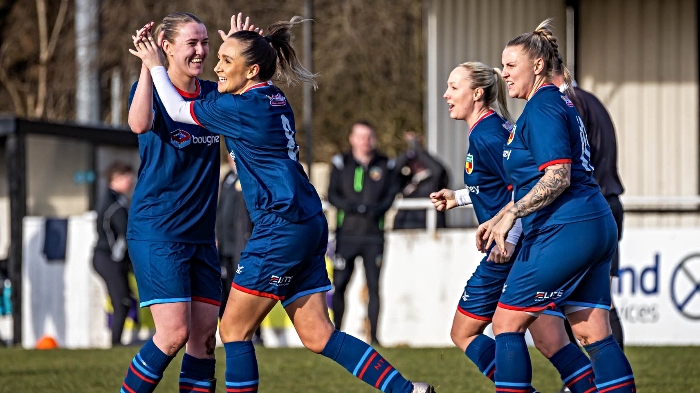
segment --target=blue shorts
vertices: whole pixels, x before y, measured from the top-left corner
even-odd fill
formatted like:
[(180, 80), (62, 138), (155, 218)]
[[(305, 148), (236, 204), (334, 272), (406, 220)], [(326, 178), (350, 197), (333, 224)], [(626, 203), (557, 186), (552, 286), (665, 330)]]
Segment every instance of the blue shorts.
[(141, 308), (155, 304), (197, 301), (220, 306), (222, 293), (220, 265), (217, 250), (215, 244), (194, 244), (174, 242), (164, 242), (129, 240), (128, 247), (137, 283)]
[(609, 274), (611, 262), (617, 247), (617, 229), (611, 213), (607, 215), (589, 220), (565, 224), (553, 225), (534, 230), (525, 237), (522, 249), (515, 261), (504, 287), (498, 307), (530, 312), (538, 312), (558, 306), (566, 314), (585, 308), (601, 308), (609, 310), (611, 302)]
[(299, 298), (315, 293), (328, 291), (332, 288), (326, 268), (325, 257), (328, 239), (328, 228), (326, 219), (323, 213), (319, 214), (303, 222), (292, 223), (274, 214), (267, 214), (255, 223), (252, 234), (242, 254), (232, 287), (243, 292), (259, 296), (280, 300), (285, 307)]
[[(496, 263), (487, 261), (490, 251), (488, 251), (473, 274), (468, 280), (458, 305), (458, 311), (467, 316), (473, 319), (484, 321), (491, 321), (497, 307), (504, 285), (514, 262), (502, 263)], [(547, 310), (547, 314), (558, 316), (563, 318), (563, 314), (557, 310)], [(511, 260), (516, 259), (520, 249), (518, 245)]]

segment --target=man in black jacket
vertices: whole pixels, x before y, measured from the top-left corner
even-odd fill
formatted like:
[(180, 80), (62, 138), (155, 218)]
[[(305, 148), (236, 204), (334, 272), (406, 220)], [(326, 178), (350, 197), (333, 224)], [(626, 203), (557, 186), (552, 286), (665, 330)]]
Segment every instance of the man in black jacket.
[(380, 305), (379, 292), (379, 281), (384, 249), (384, 215), (392, 205), (397, 189), (393, 161), (376, 151), (376, 134), (371, 124), (365, 121), (358, 121), (352, 126), (349, 138), (352, 151), (333, 157), (328, 194), (328, 201), (337, 208), (336, 246), (333, 277), (334, 290), (332, 306), (336, 328), (341, 329), (345, 306), (345, 292), (353, 272), (355, 259), (362, 256), (369, 296), (368, 315), (370, 326), (370, 337), (373, 344), (378, 344), (377, 329)]
[(106, 172), (108, 188), (103, 192), (97, 204), (97, 214), (96, 227), (98, 239), (94, 249), (93, 264), (94, 270), (104, 279), (113, 308), (112, 329), (111, 341), (113, 346), (121, 345), (121, 337), (128, 312), (134, 300), (129, 287), (128, 276), (130, 269), (130, 262), (127, 251), (126, 240), (126, 235), (128, 216), (128, 202), (126, 196), (132, 189), (134, 181), (134, 172), (132, 167), (124, 163), (114, 162), (109, 167)]

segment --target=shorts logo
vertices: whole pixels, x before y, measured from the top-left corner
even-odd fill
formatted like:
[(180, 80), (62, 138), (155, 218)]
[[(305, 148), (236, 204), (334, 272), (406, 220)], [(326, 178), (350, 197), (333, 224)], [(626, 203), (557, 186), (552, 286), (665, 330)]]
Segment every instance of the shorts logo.
[(369, 173), (369, 177), (374, 181), (379, 181), (383, 176), (383, 172), (381, 168), (375, 166), (375, 167), (370, 168)]
[(568, 107), (574, 107), (574, 105), (570, 99), (566, 96), (561, 96), (561, 97), (565, 102)]
[(469, 296), (466, 292), (465, 290), (462, 296), (462, 300), (464, 301), (468, 301), (469, 297)]
[(170, 134), (171, 142), (173, 145), (179, 149), (181, 149), (189, 145), (192, 141), (191, 134), (186, 131), (178, 129)]
[(515, 134), (515, 130), (516, 132), (517, 125), (513, 125), (510, 131), (509, 138), (508, 136), (507, 144), (509, 144), (513, 141)]
[(469, 153), (466, 157), (465, 169), (467, 173), (467, 174), (471, 174), (473, 172), (474, 162), (473, 163), (474, 159), (473, 156), (470, 154)]
[(286, 98), (279, 93), (276, 94), (268, 97), (270, 100), (270, 105), (275, 107), (284, 106), (287, 104)]
[(536, 301), (553, 300), (560, 298), (563, 294), (563, 292), (561, 291), (547, 292), (538, 291), (536, 294), (535, 299)]
[(292, 280), (293, 276), (281, 276), (272, 275), (269, 281), (269, 284), (276, 286), (286, 286), (290, 284)]
[(240, 265), (239, 264), (236, 270), (236, 274), (242, 274), (242, 270), (244, 269), (244, 266)]

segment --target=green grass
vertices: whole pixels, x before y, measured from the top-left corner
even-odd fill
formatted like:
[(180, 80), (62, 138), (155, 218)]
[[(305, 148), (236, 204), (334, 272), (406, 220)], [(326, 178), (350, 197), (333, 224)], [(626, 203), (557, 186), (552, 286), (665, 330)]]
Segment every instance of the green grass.
[[(107, 350), (61, 350), (42, 351), (15, 349), (0, 349), (0, 392), (72, 392), (117, 393), (128, 365), (138, 347), (126, 347)], [(311, 393), (315, 392), (368, 393), (376, 391), (357, 380), (330, 360), (302, 349), (273, 349), (257, 348), (261, 379), (260, 393)], [(407, 377), (414, 380), (423, 380), (435, 385), (440, 393), (454, 392), (485, 393), (494, 391), (493, 386), (459, 350), (454, 348), (427, 349), (383, 348), (379, 351)], [(700, 392), (700, 347), (629, 347), (626, 352), (634, 369), (638, 389), (640, 393)], [(557, 373), (544, 357), (535, 351), (531, 353), (533, 361), (534, 386), (545, 393), (556, 393), (561, 385)], [(181, 355), (170, 366), (156, 392), (176, 392)], [(217, 348), (218, 392), (224, 392), (223, 378), (225, 363), (223, 349)]]

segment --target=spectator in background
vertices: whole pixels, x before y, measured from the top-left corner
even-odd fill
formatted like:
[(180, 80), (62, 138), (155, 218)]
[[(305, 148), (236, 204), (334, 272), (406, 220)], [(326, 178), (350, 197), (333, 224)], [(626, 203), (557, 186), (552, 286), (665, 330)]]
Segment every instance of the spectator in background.
[(134, 170), (130, 165), (120, 162), (114, 162), (108, 168), (106, 172), (107, 187), (98, 200), (96, 227), (98, 239), (94, 249), (93, 262), (94, 269), (104, 280), (113, 309), (111, 342), (113, 346), (121, 345), (121, 337), (128, 312), (134, 301), (128, 282), (128, 274), (131, 269), (130, 262), (127, 251), (126, 236), (128, 217), (128, 203), (126, 195), (131, 192), (134, 181)]
[[(403, 198), (428, 198), (433, 191), (447, 188), (449, 184), (449, 174), (443, 165), (435, 158), (425, 151), (419, 138), (413, 131), (407, 131), (404, 136), (408, 146), (408, 150), (397, 158), (396, 165), (399, 188)], [(398, 211), (393, 224), (393, 229), (413, 229), (426, 228), (426, 211), (422, 209), (403, 209)], [(445, 211), (437, 211), (437, 228), (446, 228)]]
[(333, 283), (335, 288), (332, 301), (335, 327), (341, 329), (345, 306), (345, 292), (353, 272), (355, 259), (362, 256), (369, 296), (368, 315), (370, 326), (370, 337), (372, 344), (378, 344), (377, 329), (380, 306), (379, 289), (379, 281), (384, 249), (384, 215), (392, 205), (397, 189), (394, 171), (394, 162), (376, 150), (376, 134), (372, 125), (366, 121), (358, 121), (352, 125), (349, 137), (351, 151), (333, 157), (328, 193), (328, 201), (337, 208), (336, 250), (334, 258)]

